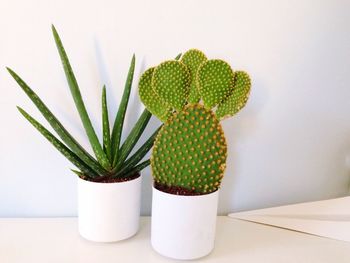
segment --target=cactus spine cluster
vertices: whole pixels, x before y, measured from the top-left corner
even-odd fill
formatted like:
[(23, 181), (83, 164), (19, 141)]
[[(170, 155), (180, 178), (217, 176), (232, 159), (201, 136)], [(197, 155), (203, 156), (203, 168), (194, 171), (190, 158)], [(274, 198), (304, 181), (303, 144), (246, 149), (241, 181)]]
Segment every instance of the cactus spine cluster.
[(140, 78), (139, 87), (139, 93), (141, 100), (149, 111), (165, 123), (156, 137), (151, 157), (151, 165), (155, 186), (176, 194), (206, 194), (216, 191), (220, 186), (226, 166), (227, 150), (226, 140), (220, 121), (234, 115), (245, 106), (249, 95), (251, 83), (248, 74), (242, 71), (233, 71), (229, 64), (222, 60), (214, 59), (208, 60), (204, 53), (195, 49), (191, 49), (184, 54), (180, 60), (170, 60), (162, 63), (156, 67), (148, 69)]

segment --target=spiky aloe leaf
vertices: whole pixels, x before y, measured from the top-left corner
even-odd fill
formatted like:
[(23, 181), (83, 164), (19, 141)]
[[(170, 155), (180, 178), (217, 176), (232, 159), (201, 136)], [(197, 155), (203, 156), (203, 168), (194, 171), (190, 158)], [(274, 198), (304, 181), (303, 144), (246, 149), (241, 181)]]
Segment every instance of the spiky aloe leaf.
[[(135, 67), (135, 55), (133, 55), (129, 69), (122, 97), (114, 123), (112, 133), (111, 143), (112, 145), (112, 152), (113, 160), (117, 160), (118, 158), (120, 142), (123, 127), (125, 116), (126, 111), (130, 95), (134, 73)], [(114, 165), (117, 161), (113, 161)]]
[(181, 52), (180, 54), (178, 54), (175, 58), (175, 60), (179, 60), (181, 58), (182, 54)]
[(55, 116), (48, 108), (34, 91), (17, 75), (14, 71), (9, 68), (7, 68), (8, 71), (14, 79), (35, 105), (37, 108), (55, 131), (66, 145), (84, 162), (93, 170), (97, 173), (101, 175), (105, 174), (106, 170), (81, 146), (64, 127)]
[(196, 78), (197, 76), (197, 72), (200, 65), (206, 61), (207, 61), (207, 58), (203, 52), (199, 50), (195, 49), (191, 49), (184, 53), (184, 54), (181, 59), (181, 63), (182, 61), (188, 68), (190, 72), (191, 76), (191, 81), (190, 90), (188, 98), (188, 102), (194, 104), (192, 103), (197, 103), (200, 99), (199, 91), (198, 90)]
[(133, 167), (142, 160), (152, 147), (157, 134), (161, 127), (157, 129), (141, 147), (129, 158), (124, 162), (121, 170), (117, 172), (116, 177), (121, 176), (131, 168)]
[(78, 84), (74, 75), (73, 71), (66, 53), (61, 40), (54, 26), (52, 24), (52, 30), (53, 34), (56, 44), (63, 66), (64, 70), (70, 89), (72, 95), (77, 109), (90, 143), (95, 154), (97, 159), (104, 168), (108, 170), (111, 168), (109, 161), (100, 144), (97, 136), (94, 130), (83, 101)]
[(125, 178), (126, 178), (135, 174), (136, 173), (138, 173), (145, 168), (150, 165), (150, 161), (149, 159), (131, 168), (127, 171), (120, 177)]
[(111, 144), (110, 135), (109, 118), (108, 113), (108, 109), (106, 95), (106, 88), (107, 87), (103, 86), (102, 95), (102, 117), (103, 137), (103, 148), (107, 156), (110, 161), (110, 163), (112, 163)]
[(153, 89), (151, 83), (154, 70), (154, 68), (150, 68), (143, 73), (139, 81), (139, 85), (138, 89), (140, 98), (143, 103), (152, 114), (162, 121), (165, 122), (170, 115), (171, 111), (170, 107), (161, 99)]
[(138, 120), (121, 147), (118, 154), (118, 160), (116, 159), (114, 160), (114, 164), (117, 164), (117, 168), (119, 168), (123, 163), (126, 159), (142, 134), (148, 123), (152, 115), (146, 108), (141, 115)]
[(59, 151), (73, 164), (85, 175), (92, 178), (99, 176), (88, 166), (76, 155), (70, 150), (51, 133), (31, 116), (25, 111), (21, 108), (17, 107), (20, 113), (39, 131), (55, 148)]
[(81, 172), (73, 169), (69, 169), (79, 177), (82, 179), (86, 179), (86, 176)]
[(199, 92), (203, 101), (204, 105), (207, 109), (211, 109), (225, 99), (230, 93), (232, 89), (234, 82), (234, 74), (229, 64), (222, 60), (215, 59), (213, 60), (209, 60), (205, 62), (199, 67), (197, 77)]
[(166, 104), (179, 111), (185, 106), (186, 102), (188, 96), (191, 77), (186, 65), (181, 62), (174, 60), (170, 60), (162, 63), (155, 68), (152, 78), (152, 86), (154, 90), (158, 95)]
[(223, 119), (234, 115), (238, 112), (245, 106), (249, 96), (251, 85), (250, 77), (246, 72), (240, 71), (236, 71), (235, 76), (234, 87), (231, 95), (225, 99), (222, 103), (219, 104), (217, 109), (216, 114), (219, 119)]

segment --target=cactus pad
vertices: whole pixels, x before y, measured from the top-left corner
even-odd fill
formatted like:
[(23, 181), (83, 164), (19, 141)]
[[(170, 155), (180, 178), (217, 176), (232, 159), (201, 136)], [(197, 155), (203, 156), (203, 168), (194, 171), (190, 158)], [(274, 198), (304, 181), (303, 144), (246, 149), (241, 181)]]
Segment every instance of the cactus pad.
[(214, 59), (213, 60), (209, 60), (201, 65), (198, 70), (197, 80), (198, 84), (199, 92), (203, 100), (204, 105), (208, 110), (214, 107), (226, 98), (231, 92), (233, 87), (234, 81), (234, 74), (229, 64), (222, 60)]
[(192, 103), (197, 103), (200, 99), (199, 91), (198, 90), (196, 78), (198, 69), (200, 65), (206, 61), (207, 61), (207, 58), (204, 53), (199, 50), (195, 49), (190, 49), (182, 56), (181, 61), (182, 62), (187, 66), (190, 72), (191, 76), (191, 82), (188, 100), (189, 103), (194, 104)]
[(217, 109), (216, 114), (219, 119), (223, 119), (234, 115), (244, 107), (248, 99), (250, 91), (251, 83), (249, 76), (246, 72), (240, 71), (235, 72), (234, 85), (233, 91), (231, 95), (225, 100), (219, 104)]
[(150, 112), (162, 121), (165, 122), (169, 116), (170, 112), (169, 108), (163, 100), (156, 94), (152, 88), (151, 83), (152, 78), (154, 70), (154, 68), (150, 68), (142, 74), (142, 75), (139, 82), (139, 95), (141, 100)]
[(158, 134), (153, 149), (151, 160), (152, 173), (156, 183), (160, 184), (164, 184), (169, 187), (175, 186), (194, 191), (194, 192), (204, 194), (216, 191), (219, 187), (225, 170), (227, 153), (227, 149), (225, 137), (221, 126), (215, 114), (210, 110), (205, 109), (202, 105), (196, 104), (186, 106), (183, 110), (172, 115), (167, 121)]
[(178, 111), (179, 111), (185, 106), (187, 98), (189, 93), (189, 89), (191, 78), (190, 73), (186, 65), (181, 62), (175, 60), (171, 60), (162, 63), (155, 68), (152, 79), (152, 86), (154, 90), (165, 103)]

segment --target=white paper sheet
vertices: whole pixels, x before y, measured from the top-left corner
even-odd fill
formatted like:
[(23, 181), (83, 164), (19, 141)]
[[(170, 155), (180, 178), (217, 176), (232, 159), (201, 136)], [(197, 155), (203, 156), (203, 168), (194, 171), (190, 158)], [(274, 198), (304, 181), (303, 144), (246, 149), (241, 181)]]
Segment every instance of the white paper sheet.
[(324, 237), (350, 242), (350, 196), (341, 198), (327, 200), (314, 202), (310, 202), (290, 205), (277, 207), (229, 214), (230, 217), (244, 220), (273, 226), (302, 232)]

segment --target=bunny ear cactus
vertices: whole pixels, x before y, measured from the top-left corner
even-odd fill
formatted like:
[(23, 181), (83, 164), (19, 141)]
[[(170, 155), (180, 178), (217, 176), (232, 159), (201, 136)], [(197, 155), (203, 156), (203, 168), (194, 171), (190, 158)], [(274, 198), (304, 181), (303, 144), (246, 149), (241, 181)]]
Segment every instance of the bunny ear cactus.
[(197, 81), (198, 81), (199, 92), (202, 98), (204, 106), (208, 109), (212, 108), (219, 104), (222, 100), (226, 98), (233, 88), (234, 80), (234, 74), (229, 64), (224, 61), (215, 59), (216, 60), (209, 60), (201, 65), (198, 71)]
[(221, 103), (219, 105), (216, 111), (217, 117), (221, 119), (227, 118), (233, 116), (243, 108), (247, 102), (249, 95), (250, 91), (251, 83), (249, 75), (245, 72), (241, 71), (237, 71), (235, 74), (234, 83), (233, 89), (230, 95)]
[(191, 49), (185, 53), (181, 59), (181, 60), (188, 68), (190, 72), (191, 76), (191, 83), (189, 92), (188, 103), (197, 103), (200, 99), (200, 97), (197, 84), (197, 72), (199, 67), (203, 62), (207, 61), (207, 58), (203, 52), (199, 50), (195, 49)]
[(187, 105), (182, 111), (174, 113), (166, 122), (156, 138), (151, 160), (153, 175), (156, 183), (171, 186), (178, 186), (195, 193), (209, 193), (215, 191), (219, 186), (224, 173), (227, 151), (226, 142), (222, 128), (217, 119), (212, 111), (205, 109), (201, 104)]
[(208, 60), (204, 53), (194, 48), (184, 53), (180, 61), (167, 61), (154, 68), (149, 69), (141, 76), (139, 84), (139, 92), (141, 100), (149, 111), (158, 117), (164, 124), (156, 138), (151, 157), (151, 167), (156, 187), (167, 192), (184, 195), (206, 194), (216, 191), (220, 186), (226, 166), (227, 150), (226, 141), (220, 120), (236, 114), (247, 102), (251, 83), (248, 75), (241, 71), (234, 72), (228, 63), (219, 59)]
[(151, 82), (152, 87), (156, 93), (164, 102), (175, 110), (179, 111), (185, 106), (189, 92), (189, 88), (191, 79), (190, 73), (188, 69), (185, 64), (176, 60), (170, 60), (162, 63), (154, 69)]
[(149, 111), (158, 118), (162, 121), (165, 122), (170, 115), (170, 108), (164, 101), (164, 100), (159, 97), (157, 93), (153, 90), (152, 85), (152, 78), (154, 70), (154, 68), (150, 68), (142, 75), (139, 81), (139, 95), (142, 101)]

